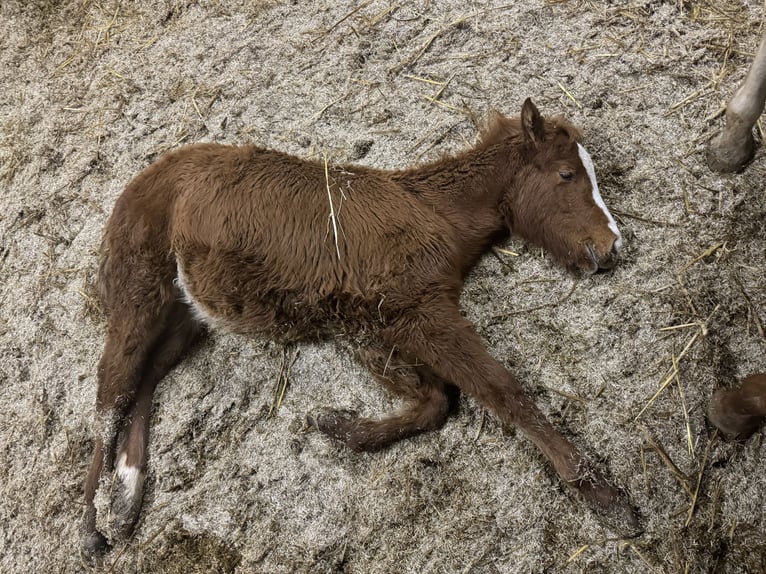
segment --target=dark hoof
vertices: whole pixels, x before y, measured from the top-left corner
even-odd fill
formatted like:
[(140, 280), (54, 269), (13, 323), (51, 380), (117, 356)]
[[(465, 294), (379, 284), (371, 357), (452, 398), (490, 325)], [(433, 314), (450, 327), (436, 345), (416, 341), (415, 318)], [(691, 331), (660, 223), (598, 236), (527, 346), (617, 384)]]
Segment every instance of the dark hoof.
[(745, 378), (739, 387), (730, 389), (719, 389), (715, 391), (711, 399), (708, 412), (708, 419), (723, 433), (725, 437), (744, 441), (760, 428), (766, 419), (766, 373), (752, 374)]
[(143, 479), (138, 480), (136, 484), (126, 485), (121, 477), (117, 476), (113, 485), (110, 508), (106, 533), (112, 543), (120, 543), (128, 539), (132, 534), (139, 517), (143, 500)]
[(643, 530), (636, 512), (624, 494), (620, 493), (619, 498), (606, 507), (591, 507), (603, 525), (623, 538), (633, 538), (642, 534)]
[(310, 415), (307, 417), (309, 423), (323, 433), (332, 438), (348, 444), (351, 438), (357, 418), (357, 413), (345, 410), (330, 410), (319, 414), (315, 417)]
[(640, 535), (643, 531), (636, 512), (630, 503), (625, 493), (609, 484), (601, 477), (578, 480), (573, 486), (575, 492), (585, 503), (603, 525), (623, 538), (632, 538)]
[(723, 173), (730, 173), (742, 171), (753, 158), (755, 151), (755, 144), (751, 132), (743, 139), (738, 137), (732, 140), (725, 128), (724, 131), (712, 140), (705, 151), (705, 155), (708, 166), (712, 171)]
[(714, 395), (708, 413), (708, 418), (711, 423), (722, 432), (725, 438), (732, 440), (745, 441), (760, 428), (766, 419), (762, 416), (738, 413), (725, 410), (721, 405), (723, 401), (721, 395)]
[(83, 535), (81, 543), (81, 555), (84, 561), (90, 564), (94, 564), (108, 552), (112, 549), (104, 536), (99, 532), (95, 531), (88, 534)]

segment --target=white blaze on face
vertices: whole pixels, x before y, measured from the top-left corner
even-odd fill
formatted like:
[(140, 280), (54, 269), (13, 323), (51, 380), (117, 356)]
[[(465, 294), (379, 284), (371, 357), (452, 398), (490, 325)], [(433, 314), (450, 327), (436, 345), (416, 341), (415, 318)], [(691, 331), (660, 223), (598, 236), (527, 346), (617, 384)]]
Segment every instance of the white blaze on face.
[(578, 143), (578, 150), (579, 156), (583, 164), (590, 179), (592, 187), (592, 193), (594, 201), (604, 213), (608, 220), (608, 225), (611, 231), (615, 234), (616, 238), (614, 245), (615, 250), (618, 251), (622, 248), (622, 237), (615, 221), (605, 204), (599, 192), (595, 174), (595, 169), (590, 156), (584, 147)]

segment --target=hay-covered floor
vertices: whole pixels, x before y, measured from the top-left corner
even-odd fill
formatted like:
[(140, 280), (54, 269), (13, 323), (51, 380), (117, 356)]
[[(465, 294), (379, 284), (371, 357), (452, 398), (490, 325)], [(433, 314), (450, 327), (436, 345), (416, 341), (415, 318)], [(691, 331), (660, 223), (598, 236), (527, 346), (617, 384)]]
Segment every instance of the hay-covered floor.
[[(541, 408), (629, 492), (646, 529), (637, 539), (620, 540), (566, 494), (535, 447), (464, 397), (444, 430), (401, 443), (379, 454), (353, 454), (306, 428), (306, 415), (322, 407), (341, 407), (377, 415), (396, 404), (366, 376), (342, 343), (292, 347), (216, 334), (162, 383), (156, 396), (145, 507), (131, 543), (110, 553), (99, 572), (264, 573), (763, 572), (766, 568), (766, 448), (763, 430), (744, 444), (727, 443), (713, 433), (704, 416), (712, 390), (766, 367), (766, 154), (762, 148), (743, 175), (720, 176), (707, 170), (701, 151), (722, 123), (722, 106), (743, 76), (759, 38), (762, 6), (757, 0), (512, 2), (360, 0), (356, 2), (194, 1), (3, 0), (0, 9), (0, 435), (0, 572), (88, 572), (78, 553), (83, 481), (93, 446), (95, 371), (105, 326), (92, 287), (101, 232), (115, 199), (129, 179), (163, 152), (194, 141), (255, 142), (299, 155), (394, 168), (437, 157), (469, 145), (490, 109), (516, 114), (529, 95), (545, 114), (565, 114), (583, 128), (605, 199), (617, 217), (628, 245), (616, 270), (582, 281), (557, 268), (539, 251), (512, 240), (498, 256), (486, 256), (465, 286), (464, 307), (493, 353), (518, 375)], [(276, 385), (284, 365), (292, 365), (283, 403), (270, 414)]]

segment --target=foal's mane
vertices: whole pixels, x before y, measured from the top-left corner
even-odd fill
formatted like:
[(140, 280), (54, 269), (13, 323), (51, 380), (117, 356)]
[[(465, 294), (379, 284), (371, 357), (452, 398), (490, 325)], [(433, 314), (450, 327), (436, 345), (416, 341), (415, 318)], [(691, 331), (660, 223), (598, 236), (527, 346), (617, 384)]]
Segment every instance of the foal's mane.
[[(490, 112), (486, 127), (480, 135), (479, 143), (483, 147), (489, 147), (509, 139), (520, 145), (523, 141), (523, 135), (520, 117), (507, 118), (495, 109)], [(583, 138), (582, 132), (576, 127), (560, 115), (545, 119), (545, 129), (546, 139), (557, 133), (564, 133), (572, 141), (580, 142)]]

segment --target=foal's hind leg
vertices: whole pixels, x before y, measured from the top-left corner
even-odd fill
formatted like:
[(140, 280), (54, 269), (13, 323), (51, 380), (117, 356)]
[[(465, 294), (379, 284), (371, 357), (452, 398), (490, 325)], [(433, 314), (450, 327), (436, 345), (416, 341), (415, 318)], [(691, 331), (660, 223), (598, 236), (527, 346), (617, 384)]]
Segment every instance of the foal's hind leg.
[[(97, 414), (97, 433), (94, 455), (85, 484), (85, 511), (82, 528), (82, 547), (84, 555), (91, 557), (104, 553), (109, 547), (106, 538), (96, 527), (96, 512), (94, 500), (99, 484), (114, 466), (117, 439), (122, 426), (126, 429), (127, 440), (121, 451), (117, 469), (123, 501), (115, 501), (112, 521), (115, 538), (123, 537), (131, 528), (140, 507), (146, 433), (148, 429), (147, 419), (151, 406), (151, 396), (156, 384), (179, 359), (199, 330), (185, 305), (174, 300), (172, 286), (168, 290), (159, 289), (136, 305), (112, 301), (110, 308), (110, 322), (105, 347), (98, 367)], [(125, 484), (132, 494), (128, 502)], [(125, 422), (128, 413), (132, 414), (130, 422)]]
[(145, 304), (129, 311), (125, 309), (109, 309), (112, 313), (103, 352), (97, 369), (97, 433), (93, 459), (87, 476), (85, 488), (85, 512), (82, 528), (82, 549), (87, 557), (105, 552), (109, 548), (105, 538), (96, 528), (96, 511), (94, 503), (95, 494), (102, 476), (111, 470), (114, 460), (114, 454), (117, 436), (126, 413), (132, 406), (139, 388), (150, 350), (161, 328), (163, 306)]
[(115, 470), (115, 483), (113, 487), (109, 529), (112, 540), (120, 540), (126, 538), (131, 532), (140, 512), (143, 496), (143, 485), (146, 473), (146, 450), (148, 445), (149, 427), (153, 394), (157, 384), (179, 361), (201, 332), (201, 325), (193, 319), (187, 305), (177, 301), (172, 306), (164, 322), (164, 328), (151, 350), (141, 384), (134, 405), (127, 422), (127, 427), (122, 444), (116, 457)]
[(362, 363), (366, 365), (375, 379), (397, 395), (403, 397), (406, 402), (400, 409), (379, 419), (357, 418), (344, 411), (332, 411), (316, 418), (315, 423), (318, 429), (331, 437), (342, 441), (354, 451), (375, 451), (401, 439), (423, 432), (440, 428), (446, 421), (449, 410), (449, 400), (445, 388), (446, 382), (438, 377), (427, 367), (396, 351), (395, 347), (374, 346), (362, 350), (357, 354)]

